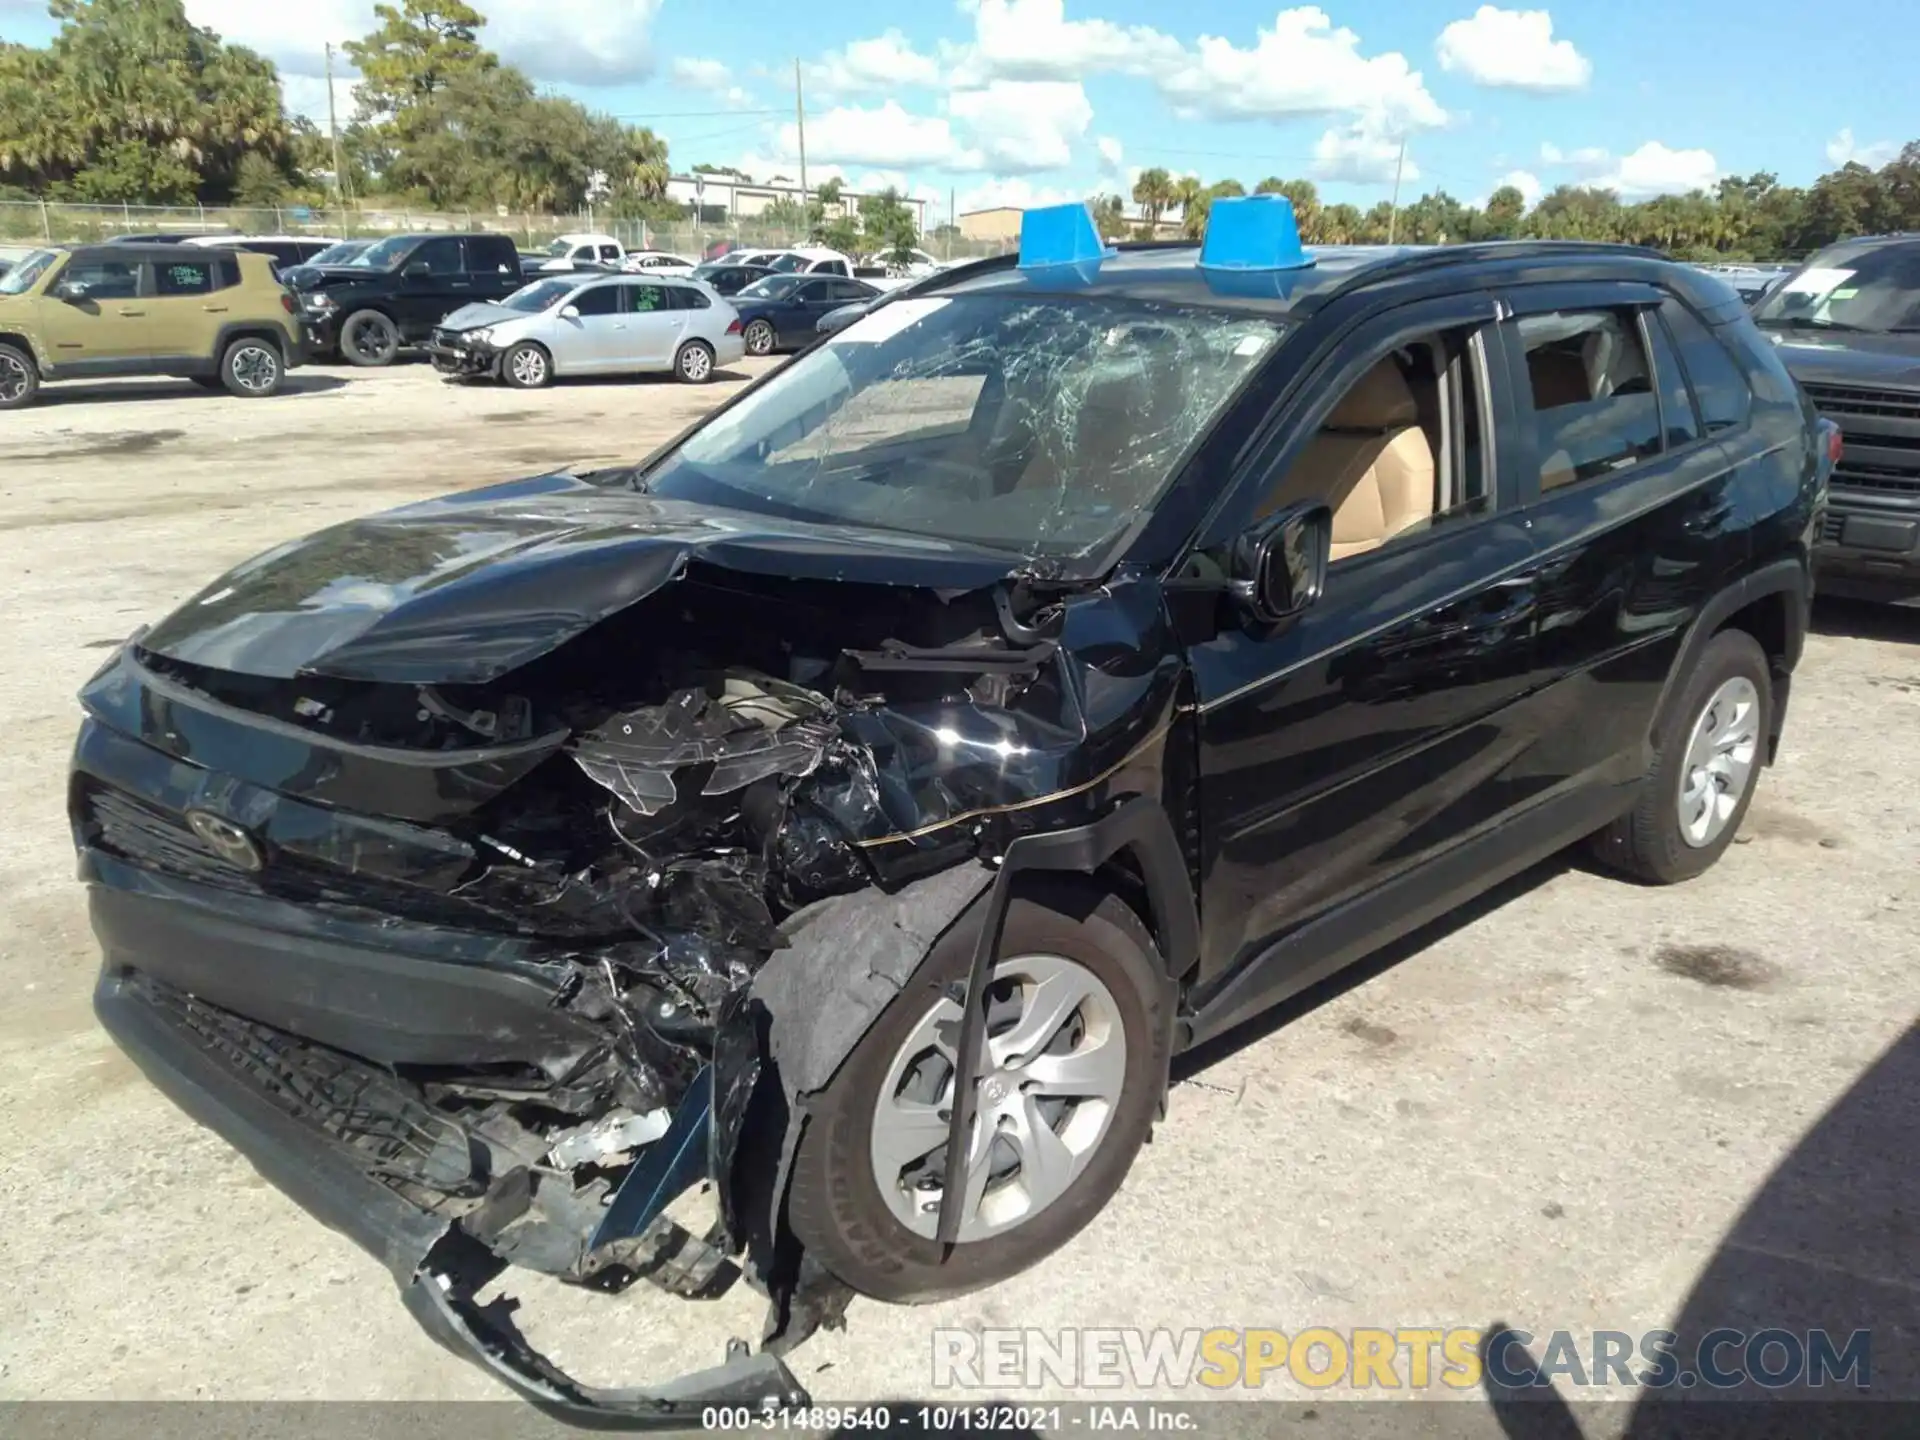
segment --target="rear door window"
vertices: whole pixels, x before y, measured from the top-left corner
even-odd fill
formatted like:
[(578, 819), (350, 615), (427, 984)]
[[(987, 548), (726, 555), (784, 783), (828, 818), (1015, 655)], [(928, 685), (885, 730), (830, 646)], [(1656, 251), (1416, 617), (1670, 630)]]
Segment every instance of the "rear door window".
[(1684, 368), (1696, 395), (1706, 433), (1711, 434), (1740, 426), (1748, 417), (1751, 396), (1747, 383), (1735, 361), (1711, 330), (1683, 303), (1671, 297), (1660, 306), (1660, 314), (1672, 334)]
[(1516, 324), (1528, 381), (1541, 491), (1546, 492), (1614, 473), (1663, 450), (1652, 373), (1633, 311), (1609, 309), (1553, 312), (1522, 317)]
[(625, 287), (630, 313), (643, 314), (667, 310), (672, 308), (666, 288), (657, 284), (630, 284)]
[(517, 275), (520, 269), (518, 253), (509, 238), (499, 235), (468, 236), (464, 242), (467, 268), (470, 273)]
[(1650, 344), (1661, 401), (1661, 413), (1667, 447), (1674, 448), (1701, 438), (1702, 432), (1685, 374), (1662, 321), (1657, 313), (1649, 311), (1643, 314), (1644, 333)]
[(162, 297), (199, 295), (209, 293), (214, 289), (213, 273), (220, 260), (210, 256), (206, 261), (173, 261), (158, 263), (154, 266), (155, 282), (155, 294)]

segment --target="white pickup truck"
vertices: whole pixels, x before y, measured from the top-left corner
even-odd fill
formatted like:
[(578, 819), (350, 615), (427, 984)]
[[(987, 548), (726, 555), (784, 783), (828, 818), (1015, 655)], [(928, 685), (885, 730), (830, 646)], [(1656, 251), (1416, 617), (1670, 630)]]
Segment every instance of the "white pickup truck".
[(542, 272), (562, 272), (590, 266), (602, 266), (626, 271), (685, 275), (691, 272), (696, 262), (671, 253), (648, 249), (631, 250), (613, 236), (597, 233), (574, 233), (559, 236), (545, 248), (545, 257), (536, 268)]

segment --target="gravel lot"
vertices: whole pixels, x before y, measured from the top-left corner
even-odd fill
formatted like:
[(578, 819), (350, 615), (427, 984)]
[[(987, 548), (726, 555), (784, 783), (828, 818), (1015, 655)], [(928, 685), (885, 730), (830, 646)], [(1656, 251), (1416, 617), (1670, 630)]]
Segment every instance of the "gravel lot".
[[(998, 1291), (919, 1310), (855, 1302), (847, 1333), (819, 1337), (794, 1366), (821, 1402), (926, 1396), (934, 1326), (1514, 1326), (1536, 1333), (1708, 1325), (1874, 1327), (1875, 1385), (1920, 1397), (1920, 1248), (1912, 1212), (1920, 1105), (1920, 615), (1823, 606), (1797, 682), (1782, 763), (1767, 775), (1739, 846), (1699, 883), (1644, 890), (1550, 863), (1191, 1068), (1117, 1202), (1067, 1250)], [(537, 394), (448, 386), (416, 364), (377, 374), (308, 368), (277, 401), (242, 402), (169, 381), (51, 388), (40, 408), (0, 417), (0, 523), (8, 558), (0, 654), (0, 988), (1, 1262), (13, 1295), (0, 1329), (0, 1397), (490, 1399), (504, 1392), (418, 1332), (377, 1263), (305, 1216), (152, 1091), (94, 1028), (87, 1003), (96, 964), (62, 809), (76, 689), (114, 643), (236, 561), (298, 533), (369, 510), (566, 463), (638, 457), (732, 389), (656, 382), (576, 384)], [(717, 1363), (728, 1335), (758, 1336), (762, 1308), (744, 1289), (703, 1307), (666, 1300), (644, 1286), (612, 1299), (529, 1283), (521, 1323), (566, 1366), (605, 1384)]]

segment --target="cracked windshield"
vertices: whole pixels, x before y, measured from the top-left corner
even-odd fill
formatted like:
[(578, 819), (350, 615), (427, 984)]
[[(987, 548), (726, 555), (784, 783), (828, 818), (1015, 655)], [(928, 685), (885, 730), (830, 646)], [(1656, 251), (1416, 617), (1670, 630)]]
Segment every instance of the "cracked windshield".
[(1063, 559), (1093, 551), (1117, 535), (1156, 498), (1196, 439), (1283, 333), (1274, 322), (1202, 310), (1103, 300), (979, 295), (899, 300), (880, 308), (793, 365), (688, 440), (642, 479), (647, 493), (799, 519), (852, 524), (978, 544), (1038, 559)]

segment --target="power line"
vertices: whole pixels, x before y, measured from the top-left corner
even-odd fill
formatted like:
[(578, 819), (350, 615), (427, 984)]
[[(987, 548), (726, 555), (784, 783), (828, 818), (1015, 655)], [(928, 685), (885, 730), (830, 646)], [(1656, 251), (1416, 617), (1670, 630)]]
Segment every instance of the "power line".
[(724, 109), (697, 111), (620, 113), (610, 117), (621, 121), (748, 116), (769, 116), (785, 114), (785, 110), (771, 109), (744, 109), (730, 108)]

